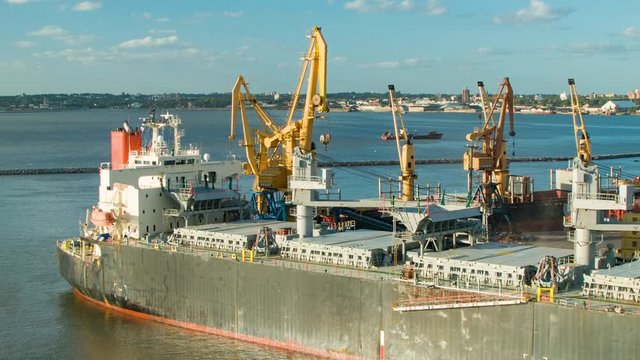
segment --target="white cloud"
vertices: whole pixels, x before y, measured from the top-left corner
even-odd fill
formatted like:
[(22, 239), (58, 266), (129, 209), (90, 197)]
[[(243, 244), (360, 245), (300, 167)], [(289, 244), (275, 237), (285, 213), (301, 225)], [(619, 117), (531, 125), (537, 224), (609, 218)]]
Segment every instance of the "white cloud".
[(68, 34), (68, 32), (60, 27), (52, 25), (48, 25), (36, 31), (34, 31), (27, 34), (35, 36), (52, 37), (63, 36)]
[(602, 43), (576, 43), (561, 47), (557, 50), (571, 54), (581, 55), (588, 54), (603, 54), (624, 53), (628, 52), (628, 48), (623, 45), (618, 44)]
[(441, 15), (445, 13), (446, 12), (446, 8), (440, 4), (439, 0), (428, 0), (426, 6), (426, 13), (430, 15)]
[(422, 11), (429, 15), (441, 15), (446, 12), (446, 8), (440, 4), (440, 0), (427, 0), (422, 4), (416, 5), (413, 0), (353, 0), (345, 3), (344, 6), (345, 9), (364, 13), (394, 11), (410, 11), (417, 10)]
[(347, 61), (347, 58), (342, 56), (337, 56), (332, 59), (332, 62), (343, 62)]
[(14, 44), (18, 47), (23, 48), (27, 48), (32, 47), (36, 44), (35, 43), (31, 41), (21, 40), (23, 41), (18, 41)]
[(193, 14), (188, 18), (183, 21), (189, 24), (197, 24), (203, 22), (203, 21), (212, 17), (215, 15), (213, 12), (198, 12)]
[(494, 16), (494, 23), (546, 23), (556, 21), (563, 17), (564, 17), (573, 12), (573, 9), (566, 7), (553, 7), (548, 5), (541, 0), (531, 0), (530, 5), (528, 8), (521, 9), (514, 13)]
[(476, 49), (476, 54), (483, 56), (492, 56), (507, 55), (512, 53), (508, 50), (504, 49), (500, 49), (485, 47), (481, 47)]
[(244, 15), (244, 12), (240, 11), (234, 11), (236, 12), (230, 11), (226, 11), (222, 14), (226, 17), (233, 18), (240, 17)]
[(402, 65), (405, 67), (421, 67), (428, 66), (432, 65), (433, 62), (434, 61), (426, 58), (409, 58), (402, 61)]
[(62, 41), (70, 45), (75, 45), (87, 42), (93, 39), (95, 35), (87, 34), (73, 34), (65, 30), (58, 26), (52, 25), (47, 25), (40, 29), (27, 34), (31, 36), (45, 37), (54, 39), (60, 41)]
[(69, 62), (78, 62), (86, 65), (94, 63), (100, 58), (102, 60), (107, 59), (105, 58), (99, 57), (97, 53), (91, 48), (84, 49), (66, 49), (59, 51), (47, 51), (31, 54), (37, 58), (45, 58), (47, 59), (62, 58)]
[(32, 56), (41, 59), (60, 59), (72, 63), (80, 63), (84, 65), (100, 65), (131, 61), (162, 62), (169, 62), (190, 59), (198, 59), (198, 62), (211, 57), (212, 55), (196, 47), (191, 47), (145, 51), (139, 52), (128, 52), (115, 48), (107, 50), (98, 50), (90, 48), (78, 49), (67, 48), (59, 51), (46, 51), (33, 53)]
[(621, 33), (625, 36), (632, 37), (640, 37), (640, 29), (639, 29), (635, 27), (628, 27)]
[(408, 58), (403, 60), (394, 60), (384, 61), (362, 65), (363, 68), (390, 69), (403, 68), (413, 68), (429, 66), (432, 62), (432, 60), (425, 58)]
[(22, 61), (16, 60), (15, 61), (5, 62), (0, 62), (0, 68), (15, 70), (21, 70), (26, 68), (26, 66)]
[(178, 30), (174, 29), (152, 29), (148, 31), (152, 34), (176, 34)]
[(78, 3), (72, 7), (72, 11), (80, 11), (78, 12), (91, 11), (98, 10), (102, 8), (102, 3), (100, 2), (83, 1)]
[(398, 61), (384, 61), (380, 62), (371, 64), (371, 68), (372, 67), (380, 69), (392, 69), (397, 68), (400, 66), (400, 62)]
[(157, 47), (170, 45), (174, 44), (178, 41), (178, 37), (175, 35), (172, 36), (156, 38), (149, 36), (139, 39), (134, 39), (122, 42), (116, 47), (127, 49), (143, 47)]
[(137, 14), (133, 14), (133, 16), (140, 16), (145, 19), (159, 23), (165, 23), (170, 21), (170, 17), (158, 17), (155, 15), (149, 12), (143, 12), (143, 13), (139, 15)]
[(20, 5), (25, 4), (32, 1), (33, 0), (4, 0), (5, 3), (12, 4)]
[(164, 50), (160, 51), (158, 50), (143, 52), (128, 53), (124, 52), (110, 53), (113, 58), (112, 62), (119, 61), (129, 61), (166, 62), (179, 61), (187, 59), (197, 59), (199, 62), (206, 61), (211, 55), (197, 48), (176, 48), (174, 49)]

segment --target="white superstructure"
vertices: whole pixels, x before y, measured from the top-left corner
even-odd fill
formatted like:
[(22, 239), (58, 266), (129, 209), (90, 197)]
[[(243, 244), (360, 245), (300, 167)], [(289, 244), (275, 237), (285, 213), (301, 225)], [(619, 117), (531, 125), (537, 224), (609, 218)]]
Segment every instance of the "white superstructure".
[[(201, 157), (199, 148), (190, 145), (183, 149), (181, 142), (183, 132), (180, 128), (181, 120), (178, 116), (168, 113), (157, 117), (153, 115), (142, 119), (141, 129), (131, 130), (127, 124), (122, 128), (112, 132), (112, 162), (100, 164), (99, 205), (92, 210), (91, 221), (96, 227), (90, 231), (110, 234), (114, 237), (143, 238), (151, 234), (166, 233), (183, 226), (235, 220), (240, 217), (245, 204), (237, 190), (237, 180), (241, 170), (241, 162), (233, 159), (222, 161), (210, 161), (207, 153)], [(166, 127), (172, 128), (172, 141), (165, 140), (161, 134), (161, 129)], [(142, 133), (147, 137), (143, 144)]]

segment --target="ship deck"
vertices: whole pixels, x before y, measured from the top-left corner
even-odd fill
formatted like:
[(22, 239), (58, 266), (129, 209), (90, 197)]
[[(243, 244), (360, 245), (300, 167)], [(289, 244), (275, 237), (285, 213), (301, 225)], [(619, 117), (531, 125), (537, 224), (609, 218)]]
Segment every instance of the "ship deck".
[[(428, 252), (423, 254), (423, 257), (438, 259), (456, 260), (463, 261), (496, 265), (517, 267), (536, 266), (543, 257), (549, 255), (559, 259), (569, 260), (573, 253), (573, 249), (567, 249), (521, 244), (487, 243), (469, 247), (458, 248), (440, 252)], [(414, 257), (419, 256), (418, 252), (410, 252), (410, 256)]]

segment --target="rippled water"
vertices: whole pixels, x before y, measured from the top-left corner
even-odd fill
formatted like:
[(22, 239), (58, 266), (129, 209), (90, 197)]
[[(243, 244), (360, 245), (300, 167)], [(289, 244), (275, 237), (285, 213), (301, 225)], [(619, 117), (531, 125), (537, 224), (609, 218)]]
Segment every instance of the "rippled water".
[[(31, 176), (0, 177), (0, 244), (0, 358), (17, 359), (118, 359), (183, 358), (238, 359), (242, 358), (305, 359), (310, 357), (131, 318), (95, 307), (76, 298), (68, 285), (57, 273), (55, 261), (55, 241), (77, 234), (86, 208), (97, 201), (97, 174)], [(120, 126), (125, 119), (135, 126), (143, 111), (77, 111), (44, 113), (0, 113), (0, 169), (20, 168), (93, 167), (109, 159), (109, 130)], [(328, 120), (316, 121), (315, 137), (330, 131), (333, 140), (326, 151), (319, 149), (319, 153), (338, 160), (394, 160), (397, 156), (394, 142), (381, 142), (378, 135), (391, 127), (391, 114), (363, 113), (329, 113)], [(509, 152), (519, 156), (572, 156), (575, 152), (570, 115), (517, 116), (515, 145), (509, 138)], [(416, 158), (421, 159), (460, 158), (465, 149), (464, 135), (479, 124), (476, 114), (405, 114), (405, 120), (410, 131), (425, 132), (436, 130), (444, 133), (442, 141), (415, 141)], [(186, 142), (198, 144), (215, 159), (233, 153), (244, 157), (236, 142), (229, 142), (229, 113), (225, 111), (179, 112), (185, 122)], [(595, 154), (634, 152), (637, 146), (640, 117), (585, 117)], [(336, 174), (345, 199), (377, 194), (377, 179), (373, 173), (396, 177), (399, 171), (395, 166), (364, 169), (338, 168)], [(418, 166), (419, 183), (442, 183), (449, 192), (466, 192), (466, 175), (460, 164)], [(536, 176), (536, 189), (547, 189), (549, 168), (567, 166), (563, 163), (513, 163), (511, 173)], [(630, 176), (640, 174), (638, 159), (603, 161), (603, 165), (621, 164)], [(243, 189), (250, 189), (250, 179), (243, 179)]]

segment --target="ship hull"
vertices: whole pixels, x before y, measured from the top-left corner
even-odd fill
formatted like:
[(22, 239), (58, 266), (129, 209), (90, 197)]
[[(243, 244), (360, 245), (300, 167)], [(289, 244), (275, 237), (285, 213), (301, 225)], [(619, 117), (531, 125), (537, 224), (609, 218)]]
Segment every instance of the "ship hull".
[[(625, 358), (640, 351), (633, 330), (638, 318), (554, 305), (532, 304), (401, 312), (393, 311), (394, 303), (419, 292), (413, 284), (394, 280), (381, 279), (382, 275), (372, 271), (348, 275), (346, 270), (281, 260), (267, 264), (245, 263), (227, 258), (221, 259), (213, 253), (172, 251), (139, 246), (102, 244), (100, 260), (83, 260), (58, 247), (57, 256), (60, 273), (82, 297), (106, 307), (169, 324), (331, 358), (379, 358), (382, 350), (388, 359), (450, 359), (533, 358)], [(384, 331), (385, 347), (381, 350), (380, 331)], [(608, 336), (602, 336), (601, 329), (608, 329)]]
[(563, 220), (565, 213), (565, 209), (567, 202), (567, 192), (551, 190), (535, 192), (533, 201), (527, 202), (519, 202), (509, 203), (504, 205), (504, 211), (497, 211), (491, 215), (490, 220), (495, 229), (499, 231), (522, 233), (523, 232), (535, 232), (558, 231), (564, 230)]

